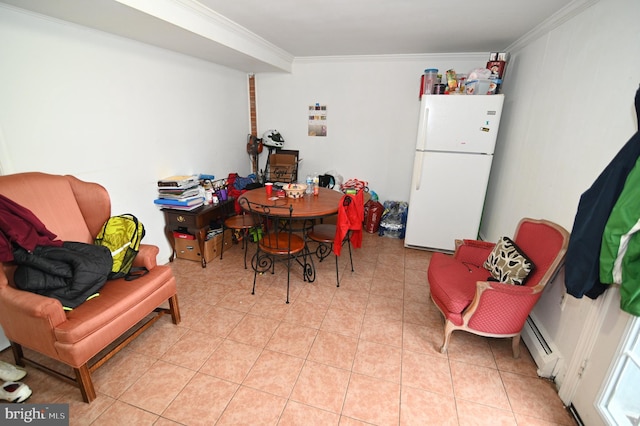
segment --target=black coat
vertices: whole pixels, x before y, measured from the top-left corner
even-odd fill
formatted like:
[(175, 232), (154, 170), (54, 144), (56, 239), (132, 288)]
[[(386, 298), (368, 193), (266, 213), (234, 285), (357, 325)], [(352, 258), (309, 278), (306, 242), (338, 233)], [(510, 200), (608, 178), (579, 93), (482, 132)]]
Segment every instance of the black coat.
[(14, 277), (15, 284), (20, 289), (58, 299), (65, 308), (75, 308), (100, 290), (107, 280), (108, 275), (112, 267), (112, 257), (110, 252), (105, 246), (75, 242), (64, 242), (62, 247), (46, 246), (38, 246), (30, 253), (19, 247), (15, 248), (13, 254), (17, 266)]

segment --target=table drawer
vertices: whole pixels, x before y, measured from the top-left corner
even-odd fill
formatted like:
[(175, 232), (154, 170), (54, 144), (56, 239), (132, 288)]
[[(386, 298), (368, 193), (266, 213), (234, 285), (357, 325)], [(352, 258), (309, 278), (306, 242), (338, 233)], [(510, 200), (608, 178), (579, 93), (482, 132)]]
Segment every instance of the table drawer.
[(171, 226), (188, 227), (197, 227), (197, 220), (196, 216), (192, 215), (188, 215), (178, 212), (171, 212), (165, 211), (166, 216), (167, 224)]

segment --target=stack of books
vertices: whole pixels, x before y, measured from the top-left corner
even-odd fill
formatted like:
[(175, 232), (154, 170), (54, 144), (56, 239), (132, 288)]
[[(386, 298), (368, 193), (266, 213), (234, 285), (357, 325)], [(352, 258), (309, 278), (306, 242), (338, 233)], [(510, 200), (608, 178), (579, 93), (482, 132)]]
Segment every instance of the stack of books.
[(196, 209), (204, 204), (205, 199), (202, 195), (199, 185), (199, 179), (195, 176), (172, 176), (157, 181), (158, 193), (158, 198), (154, 200), (155, 204), (163, 208), (167, 208), (190, 211)]

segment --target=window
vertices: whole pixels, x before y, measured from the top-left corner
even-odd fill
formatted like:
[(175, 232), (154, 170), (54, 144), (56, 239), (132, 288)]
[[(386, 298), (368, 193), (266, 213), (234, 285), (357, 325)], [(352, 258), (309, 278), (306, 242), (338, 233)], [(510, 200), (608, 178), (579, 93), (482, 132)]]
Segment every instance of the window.
[(599, 411), (609, 424), (632, 426), (640, 426), (640, 400), (637, 393), (637, 386), (640, 381), (640, 318), (635, 317), (631, 323), (617, 360), (597, 404)]

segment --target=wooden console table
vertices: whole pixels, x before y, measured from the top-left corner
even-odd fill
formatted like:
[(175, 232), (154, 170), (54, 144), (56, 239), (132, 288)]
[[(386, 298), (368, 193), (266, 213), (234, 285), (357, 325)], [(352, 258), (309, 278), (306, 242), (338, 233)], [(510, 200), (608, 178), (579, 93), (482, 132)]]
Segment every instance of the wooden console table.
[(181, 229), (195, 236), (200, 250), (202, 267), (206, 268), (206, 262), (204, 254), (204, 245), (206, 234), (209, 228), (211, 221), (221, 218), (226, 218), (234, 213), (234, 199), (230, 198), (215, 205), (206, 205), (190, 211), (179, 210), (167, 208), (162, 208), (165, 218), (165, 234), (171, 246), (172, 251), (169, 260), (171, 263), (176, 256), (174, 231)]

